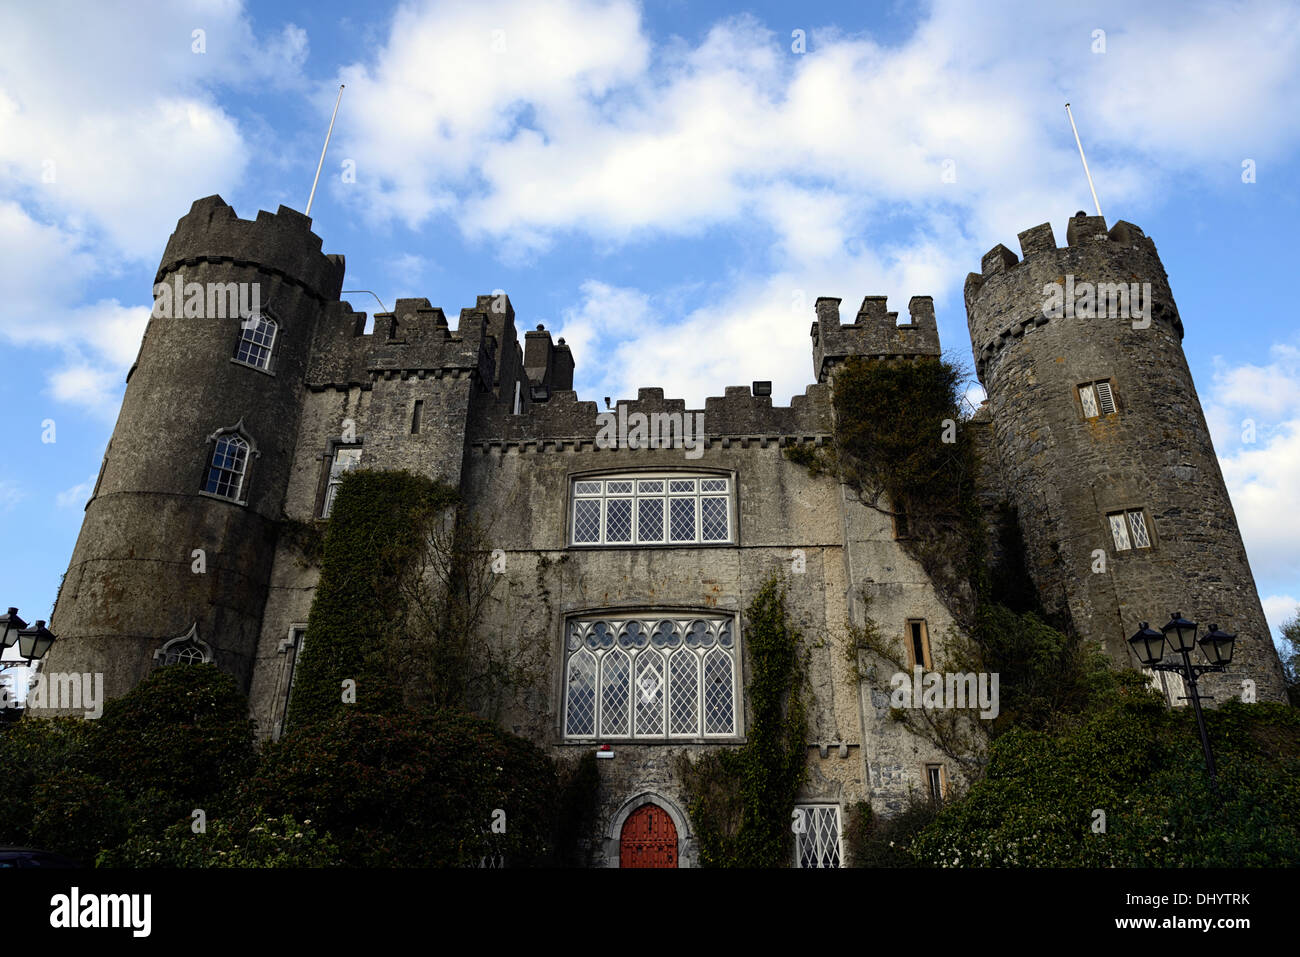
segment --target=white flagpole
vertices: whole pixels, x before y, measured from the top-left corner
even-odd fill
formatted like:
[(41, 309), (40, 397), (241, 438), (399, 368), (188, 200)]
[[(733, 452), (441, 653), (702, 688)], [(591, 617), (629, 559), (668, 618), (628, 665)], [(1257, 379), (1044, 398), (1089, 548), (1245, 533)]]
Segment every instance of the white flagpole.
[(338, 110), (344, 85), (341, 83), (327, 134), (309, 198), (304, 215), (310, 216), (311, 207), (326, 153), (331, 136)]
[(1103, 215), (1101, 210), (1091, 175), (1090, 174), (1079, 136), (1070, 109), (1070, 104), (1067, 102), (1065, 106), (1078, 147), (1085, 172), (1089, 185), (1097, 212), (1098, 217)]

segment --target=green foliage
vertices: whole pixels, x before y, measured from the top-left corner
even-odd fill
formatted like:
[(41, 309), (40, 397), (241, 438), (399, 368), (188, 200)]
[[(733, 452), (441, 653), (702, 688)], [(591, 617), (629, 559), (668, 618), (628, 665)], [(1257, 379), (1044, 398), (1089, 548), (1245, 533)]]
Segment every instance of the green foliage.
[(289, 710), (289, 726), (325, 720), (344, 707), (342, 693), (344, 680), (356, 681), (356, 703), (345, 706), (384, 714), (401, 708), (401, 689), (382, 659), (389, 638), (408, 612), (395, 585), (423, 551), (428, 527), (457, 500), (454, 490), (412, 473), (356, 470), (345, 473), (333, 504), (323, 550), (321, 577), (313, 601)]
[(1297, 608), (1296, 614), (1282, 625), (1282, 647), (1280, 655), (1282, 665), (1287, 696), (1292, 706), (1300, 708), (1300, 608)]
[(849, 867), (883, 867), (892, 868), (925, 866), (910, 851), (918, 835), (935, 820), (938, 810), (932, 803), (913, 799), (900, 813), (889, 817), (877, 817), (867, 801), (860, 801), (849, 809), (844, 837)]
[[(347, 866), (477, 866), (483, 857), (502, 853), (513, 867), (542, 861), (551, 853), (558, 791), (554, 764), (539, 748), (490, 722), (462, 712), (374, 714), (348, 709), (328, 719), (294, 729), (284, 739), (266, 747), (260, 769), (242, 793), (240, 803), (264, 809), (266, 816), (299, 815), (332, 835)], [(491, 833), (495, 810), (505, 811), (506, 833)]]
[(995, 736), (1013, 727), (1044, 729), (1061, 725), (1088, 709), (1091, 703), (1118, 689), (1121, 679), (1110, 667), (1102, 651), (1050, 626), (1031, 610), (1020, 614), (998, 604), (984, 603), (977, 609), (973, 638), (979, 649), (981, 670), (999, 674), (1000, 712), (988, 729)]
[(973, 438), (959, 410), (959, 388), (966, 376), (954, 363), (929, 356), (909, 361), (888, 362), (854, 357), (837, 369), (834, 386), (836, 467), (839, 479), (854, 489), (864, 504), (892, 514), (900, 530), (905, 526), (907, 534), (899, 536), (902, 546), (922, 564), (958, 620), (967, 621), (973, 608), (972, 581), (979, 587), (984, 577), (984, 532), (974, 486), (978, 463)]
[(248, 717), (248, 704), (231, 676), (210, 665), (175, 665), (156, 669), (127, 695), (107, 702), (102, 717), (96, 722), (91, 770), (133, 797), (151, 791), (169, 795), (183, 814), (195, 807), (206, 807), (249, 775), (256, 761), (253, 724)]
[(747, 689), (752, 710), (747, 743), (739, 748), (708, 752), (693, 762), (684, 758), (680, 769), (689, 797), (689, 812), (698, 836), (701, 863), (705, 866), (742, 867), (787, 867), (792, 853), (791, 811), (806, 772), (807, 727), (801, 633), (788, 621), (784, 590), (775, 576), (764, 584), (745, 613), (751, 678)]
[[(1191, 708), (1168, 709), (1154, 697), (1134, 696), (1092, 714), (1075, 727), (1054, 732), (1013, 729), (993, 743), (987, 775), (962, 801), (945, 808), (909, 849), (914, 860), (938, 866), (1054, 866), (1127, 867), (1296, 866), (1300, 854), (1300, 713), (1281, 705), (1232, 702), (1205, 714), (1219, 769), (1219, 799), (1210, 793)], [(1097, 830), (1097, 809), (1105, 813), (1105, 832)]]
[(251, 772), (255, 757), (252, 725), (247, 716), (247, 704), (231, 677), (208, 665), (175, 665), (158, 669), (127, 695), (108, 702), (100, 720), (26, 718), (0, 734), (0, 766), (5, 768), (5, 800), (0, 802), (0, 843), (32, 845), (62, 853), (90, 865), (101, 852), (128, 840), (154, 837), (196, 807), (214, 813), (225, 805), (234, 788)]
[(210, 822), (205, 831), (196, 834), (188, 820), (171, 825), (162, 835), (139, 835), (104, 855), (100, 866), (131, 868), (268, 868), (337, 866), (342, 863), (341, 853), (330, 835), (320, 832), (310, 820), (299, 821), (292, 815), (286, 814), (278, 818), (267, 816), (259, 808), (238, 812), (229, 819)]

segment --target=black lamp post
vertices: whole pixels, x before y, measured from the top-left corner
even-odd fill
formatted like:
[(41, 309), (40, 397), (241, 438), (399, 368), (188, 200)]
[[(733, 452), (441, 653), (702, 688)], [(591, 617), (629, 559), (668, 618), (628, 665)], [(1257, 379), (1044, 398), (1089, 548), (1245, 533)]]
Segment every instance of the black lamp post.
[[(0, 661), (0, 672), (19, 667), (30, 667), (36, 662), (42, 660), (57, 637), (45, 627), (45, 620), (39, 620), (30, 627), (18, 614), (17, 607), (9, 607), (5, 615), (0, 615), (0, 653), (16, 644), (23, 661)], [(8, 709), (0, 709), (5, 713), (1, 717), (8, 718)], [(21, 712), (17, 712), (13, 718), (20, 716)]]
[[(1165, 671), (1182, 675), (1189, 690), (1188, 698), (1192, 701), (1212, 789), (1217, 787), (1216, 768), (1203, 716), (1197, 678), (1201, 674), (1225, 671), (1231, 661), (1235, 646), (1236, 635), (1220, 631), (1217, 624), (1210, 624), (1210, 632), (1197, 642), (1196, 637), (1198, 624), (1182, 617), (1180, 612), (1172, 612), (1170, 621), (1159, 631), (1150, 628), (1148, 622), (1141, 622), (1139, 629), (1128, 641), (1141, 662), (1155, 671)], [(1193, 664), (1189, 654), (1198, 643), (1209, 664)], [(1162, 662), (1166, 645), (1182, 659), (1167, 663)]]

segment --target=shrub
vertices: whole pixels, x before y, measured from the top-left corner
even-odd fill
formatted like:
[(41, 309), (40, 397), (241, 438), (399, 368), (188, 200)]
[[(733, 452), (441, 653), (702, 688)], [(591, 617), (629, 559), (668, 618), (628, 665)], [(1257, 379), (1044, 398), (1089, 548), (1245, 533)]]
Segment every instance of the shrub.
[[(343, 861), (350, 866), (477, 866), (483, 858), (502, 854), (514, 866), (539, 862), (552, 852), (557, 792), (555, 766), (539, 748), (489, 722), (464, 713), (450, 711), (380, 715), (347, 710), (325, 721), (295, 729), (281, 741), (266, 748), (262, 765), (240, 799), (273, 817), (291, 813), (310, 820), (335, 837)], [(491, 833), (496, 810), (504, 811), (505, 834)]]

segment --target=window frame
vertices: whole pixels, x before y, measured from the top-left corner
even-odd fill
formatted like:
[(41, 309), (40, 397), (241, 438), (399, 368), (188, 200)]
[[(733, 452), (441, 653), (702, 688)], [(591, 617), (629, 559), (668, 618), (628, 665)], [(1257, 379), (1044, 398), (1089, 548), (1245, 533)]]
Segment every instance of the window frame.
[[(930, 672), (934, 670), (933, 663), (933, 656), (928, 629), (928, 621), (924, 618), (907, 618), (905, 622), (904, 644), (906, 646), (910, 670), (920, 664), (924, 672)], [(923, 659), (920, 663), (915, 660), (915, 649), (913, 645), (912, 624), (919, 624), (921, 629), (921, 636)]]
[[(949, 785), (945, 764), (939, 762), (928, 762), (923, 765), (924, 779), (927, 794), (931, 802), (937, 806), (942, 804), (947, 800)], [(935, 796), (933, 774), (934, 770), (938, 772), (939, 794)]]
[[(735, 471), (646, 468), (623, 470), (598, 470), (570, 473), (568, 480), (566, 511), (566, 547), (575, 549), (733, 547), (739, 545), (739, 522), (738, 485)], [(726, 499), (726, 538), (704, 539), (704, 516), (705, 500), (719, 498)], [(611, 501), (630, 501), (629, 531), (627, 540), (608, 540), (609, 505)], [(674, 539), (672, 526), (673, 502), (693, 501), (693, 538)], [(662, 534), (653, 539), (641, 539), (642, 501), (658, 501), (663, 503), (660, 515)], [(580, 503), (598, 502), (597, 539), (589, 541), (578, 541), (578, 522)], [(693, 481), (693, 491), (672, 491), (672, 481)], [(724, 490), (704, 490), (703, 483), (711, 480), (726, 482)], [(663, 483), (661, 492), (643, 491), (640, 484), (659, 481)], [(609, 491), (610, 482), (630, 482), (630, 491)], [(600, 483), (600, 492), (579, 492), (582, 483)]]
[[(562, 622), (559, 710), (559, 741), (563, 744), (590, 744), (596, 742), (617, 742), (640, 745), (736, 742), (744, 739), (743, 656), (740, 651), (740, 616), (732, 610), (670, 609), (642, 609), (576, 613), (565, 616)], [(705, 683), (709, 661), (719, 654), (730, 661), (730, 731), (708, 732)], [(637, 691), (641, 660), (650, 652), (657, 654), (662, 685), (658, 733), (638, 732)], [(673, 731), (674, 681), (674, 662), (689, 655), (693, 660), (693, 729), (686, 732)], [(606, 731), (604, 718), (606, 704), (605, 661), (618, 653), (626, 662), (623, 728)], [(571, 690), (574, 661), (590, 663), (591, 731), (570, 732)], [(574, 625), (593, 627), (597, 623), (606, 623), (615, 637), (607, 647), (595, 648), (583, 637), (576, 648), (569, 647)], [(715, 638), (707, 645), (691, 646), (685, 634), (696, 621), (705, 621), (716, 634), (726, 625), (732, 634), (729, 648)], [(664, 648), (652, 638), (663, 621), (672, 621), (679, 635), (674, 645)], [(630, 622), (641, 623), (646, 639), (641, 648), (619, 640)]]
[[(1084, 421), (1091, 421), (1119, 414), (1119, 406), (1117, 398), (1114, 379), (1109, 377), (1078, 383), (1075, 388), (1077, 405)], [(1109, 396), (1110, 411), (1105, 411), (1104, 402), (1097, 386), (1105, 386)], [(1088, 411), (1088, 403), (1084, 397), (1084, 390), (1090, 390), (1092, 403), (1096, 409), (1096, 414), (1090, 415)]]
[(797, 869), (823, 869), (819, 863), (815, 868), (804, 868), (802, 863), (801, 844), (806, 836), (810, 838), (815, 835), (815, 817), (807, 812), (834, 810), (835, 821), (836, 855), (835, 869), (845, 868), (843, 814), (840, 805), (824, 802), (796, 802), (793, 809), (804, 812), (805, 829), (802, 833), (796, 833), (794, 845), (794, 861), (793, 866)]
[[(1153, 525), (1144, 506), (1125, 506), (1106, 511), (1104, 515), (1105, 528), (1110, 537), (1110, 543), (1116, 555), (1154, 549), (1157, 545)], [(1116, 529), (1113, 520), (1120, 517), (1127, 543), (1122, 547), (1116, 539)], [(1136, 514), (1140, 517), (1140, 527), (1146, 542), (1145, 546), (1138, 544), (1137, 526), (1131, 517)]]
[(339, 470), (337, 482), (335, 478), (334, 465), (341, 450), (357, 450), (359, 454), (365, 446), (359, 438), (355, 441), (347, 442), (340, 440), (332, 440), (328, 452), (323, 458), (323, 472), (319, 506), (316, 511), (317, 519), (323, 521), (329, 519), (332, 506), (331, 490), (337, 488), (346, 472), (360, 467), (360, 454), (356, 463), (351, 468)]
[[(280, 339), (280, 323), (267, 309), (262, 309), (260, 313), (247, 319), (241, 319), (235, 353), (231, 359), (233, 363), (265, 373), (274, 375), (275, 368), (276, 346)], [(255, 348), (266, 350), (265, 364), (259, 364), (240, 357), (246, 342)], [(265, 344), (255, 341), (249, 334), (255, 335), (263, 329), (264, 324), (269, 324), (272, 328), (270, 343)], [(259, 322), (255, 329), (247, 324), (255, 319)]]
[[(200, 495), (239, 505), (247, 505), (249, 501), (249, 491), (251, 483), (253, 460), (261, 455), (256, 443), (247, 431), (242, 418), (232, 426), (218, 429), (209, 435), (205, 441), (212, 446), (206, 452), (199, 490)], [(214, 468), (223, 471), (231, 471), (215, 464), (218, 443), (227, 438), (239, 439), (245, 447), (242, 469), (239, 474), (239, 484), (233, 496), (210, 490), (209, 486)]]

